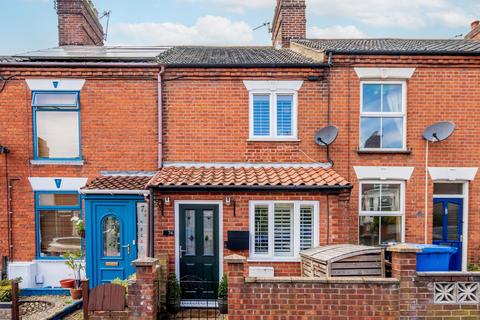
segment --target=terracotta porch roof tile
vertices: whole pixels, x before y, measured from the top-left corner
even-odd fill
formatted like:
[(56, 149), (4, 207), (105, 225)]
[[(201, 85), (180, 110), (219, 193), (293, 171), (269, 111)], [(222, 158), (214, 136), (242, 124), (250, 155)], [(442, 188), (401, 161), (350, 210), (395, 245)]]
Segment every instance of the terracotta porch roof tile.
[(326, 168), (319, 166), (294, 166), (276, 167), (265, 165), (267, 166), (252, 166), (238, 167), (234, 166), (230, 167), (226, 166), (217, 167), (195, 166), (171, 166), (165, 167), (158, 171), (148, 184), (151, 187), (198, 187), (202, 186), (211, 187), (253, 187), (257, 186), (288, 187), (346, 187), (350, 186), (349, 182), (339, 175), (331, 168)]
[(81, 189), (85, 190), (144, 190), (147, 184), (152, 177), (150, 176), (100, 176), (89, 182), (86, 186)]

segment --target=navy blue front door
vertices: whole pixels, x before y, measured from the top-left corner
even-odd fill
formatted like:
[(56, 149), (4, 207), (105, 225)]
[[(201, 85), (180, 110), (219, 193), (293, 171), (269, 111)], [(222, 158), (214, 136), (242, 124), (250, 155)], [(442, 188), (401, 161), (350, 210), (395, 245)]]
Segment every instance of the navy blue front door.
[(89, 202), (88, 211), (88, 218), (86, 222), (87, 234), (87, 273), (91, 281), (92, 286), (110, 282), (116, 278), (125, 279), (135, 271), (131, 263), (137, 256), (136, 233), (136, 202), (127, 200), (93, 200)]
[(450, 264), (450, 270), (455, 270), (460, 271), (462, 268), (462, 251), (463, 229), (463, 199), (459, 198), (434, 198), (433, 223), (433, 243), (436, 244), (453, 246), (457, 248), (457, 252), (451, 257)]

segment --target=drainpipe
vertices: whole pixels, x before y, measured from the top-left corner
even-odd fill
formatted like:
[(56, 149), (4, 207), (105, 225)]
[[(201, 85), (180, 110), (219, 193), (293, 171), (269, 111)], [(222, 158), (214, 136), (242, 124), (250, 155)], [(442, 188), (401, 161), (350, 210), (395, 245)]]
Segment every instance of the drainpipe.
[[(328, 68), (329, 71), (327, 81), (328, 88), (327, 99), (328, 100), (327, 105), (327, 112), (328, 126), (332, 125), (331, 124), (331, 72), (333, 65), (332, 59), (333, 53), (330, 51), (328, 54), (328, 60), (327, 65), (329, 69)], [(327, 151), (327, 160), (330, 164), (332, 168), (334, 164), (334, 163), (330, 156), (330, 145), (326, 145)]]
[(154, 257), (154, 192), (153, 188), (149, 188), (149, 249), (148, 256), (150, 257)]
[(163, 101), (162, 84), (163, 75), (165, 71), (165, 65), (161, 65), (157, 80), (157, 97), (158, 101), (157, 105), (158, 109), (157, 111), (158, 115), (158, 125), (157, 123), (158, 129), (158, 168), (163, 168)]

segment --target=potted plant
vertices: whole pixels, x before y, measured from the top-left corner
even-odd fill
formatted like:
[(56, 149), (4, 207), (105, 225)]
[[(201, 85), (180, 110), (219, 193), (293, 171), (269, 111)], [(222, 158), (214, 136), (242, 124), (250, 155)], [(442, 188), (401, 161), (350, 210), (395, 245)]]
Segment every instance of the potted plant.
[(61, 280), (60, 281), (60, 286), (63, 288), (68, 288), (66, 289), (74, 288), (75, 284), (75, 279), (63, 279)]
[(82, 298), (82, 289), (80, 286), (81, 276), (81, 272), (84, 268), (83, 261), (83, 256), (81, 252), (71, 252), (63, 255), (66, 260), (65, 263), (73, 272), (74, 276), (74, 287), (70, 288), (70, 292), (72, 299), (76, 300)]
[(224, 274), (220, 282), (218, 290), (218, 301), (217, 299), (220, 314), (227, 314), (228, 312), (228, 280), (226, 275)]
[(77, 216), (73, 216), (71, 219), (71, 220), (75, 225), (76, 230), (78, 234), (81, 238), (85, 238), (85, 224), (82, 219), (81, 219)]
[(169, 279), (167, 289), (167, 311), (172, 314), (177, 314), (180, 310), (181, 289), (180, 284), (176, 277), (175, 273), (171, 273), (169, 277)]

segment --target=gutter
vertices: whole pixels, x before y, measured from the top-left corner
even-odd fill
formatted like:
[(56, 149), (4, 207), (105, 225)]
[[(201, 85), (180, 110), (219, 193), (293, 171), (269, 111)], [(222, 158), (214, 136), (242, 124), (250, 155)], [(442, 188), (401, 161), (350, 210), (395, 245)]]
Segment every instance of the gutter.
[(108, 194), (112, 195), (116, 194), (125, 195), (148, 195), (150, 191), (146, 190), (129, 190), (109, 189), (102, 190), (100, 189), (80, 189), (79, 192), (81, 194)]
[(23, 62), (0, 62), (0, 66), (21, 67), (58, 67), (81, 68), (86, 68), (84, 67), (92, 68), (99, 67), (103, 68), (107, 67), (124, 68), (158, 68), (158, 63), (140, 63), (118, 62), (47, 62), (49, 61), (37, 62), (25, 61)]
[[(440, 55), (443, 56), (480, 56), (480, 52), (468, 52), (436, 51), (394, 51), (362, 50), (338, 50), (330, 49), (325, 51), (325, 53), (343, 54), (346, 55), (404, 55), (435, 56)], [(320, 48), (316, 50), (321, 50)]]
[(294, 185), (283, 185), (279, 186), (271, 185), (164, 185), (158, 186), (150, 185), (147, 187), (157, 189), (161, 191), (168, 192), (198, 191), (212, 192), (233, 191), (242, 191), (246, 192), (255, 191), (293, 191), (291, 192), (299, 191), (303, 192), (310, 191), (334, 191), (349, 190), (353, 188), (353, 185), (349, 184), (347, 185), (332, 185), (334, 186), (324, 185), (311, 186), (301, 185), (296, 186)]
[(328, 67), (327, 63), (275, 63), (267, 64), (269, 63), (248, 63), (240, 64), (242, 63), (232, 64), (220, 64), (198, 63), (193, 64), (168, 64), (168, 68), (319, 68)]

